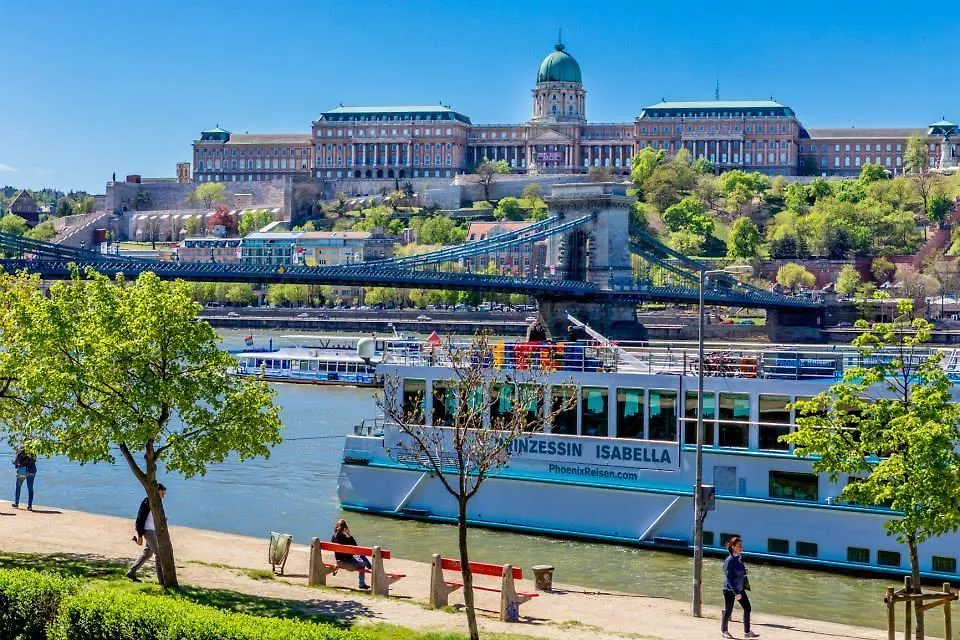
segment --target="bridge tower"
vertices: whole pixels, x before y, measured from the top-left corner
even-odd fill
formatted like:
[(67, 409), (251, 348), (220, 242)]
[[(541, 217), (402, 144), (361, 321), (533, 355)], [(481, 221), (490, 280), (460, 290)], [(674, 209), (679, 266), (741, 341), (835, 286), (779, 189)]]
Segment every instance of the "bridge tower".
[[(628, 197), (624, 185), (613, 183), (576, 183), (553, 185), (550, 196), (546, 198), (550, 211), (568, 220), (587, 215), (593, 215), (593, 222), (559, 236), (552, 236), (547, 243), (547, 264), (554, 265), (558, 274), (565, 278), (588, 281), (603, 289), (614, 289), (619, 285), (631, 286), (633, 280), (629, 236), (629, 212), (633, 199)], [(552, 336), (565, 336), (568, 322), (565, 314), (569, 313), (609, 336), (623, 338), (643, 338), (643, 327), (636, 322), (635, 303), (605, 304), (578, 302), (574, 300), (538, 296), (538, 310), (541, 320)]]

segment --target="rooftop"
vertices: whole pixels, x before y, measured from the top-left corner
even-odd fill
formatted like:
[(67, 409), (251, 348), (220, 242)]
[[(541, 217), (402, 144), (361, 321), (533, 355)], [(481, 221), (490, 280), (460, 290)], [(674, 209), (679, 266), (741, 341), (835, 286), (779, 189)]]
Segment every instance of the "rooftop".
[(280, 144), (301, 143), (307, 145), (311, 145), (311, 139), (309, 133), (290, 133), (286, 134), (235, 134), (231, 135), (228, 144), (234, 145), (243, 144)]
[(369, 239), (373, 234), (369, 232), (357, 232), (353, 231), (343, 232), (315, 231), (309, 232), (302, 232), (299, 239), (306, 240), (333, 239), (343, 239), (362, 240)]
[(691, 113), (696, 114), (720, 112), (733, 112), (739, 115), (762, 115), (786, 117), (794, 117), (794, 113), (791, 108), (772, 100), (760, 100), (728, 101), (714, 100), (712, 101), (663, 101), (643, 108), (639, 118), (651, 116), (683, 116)]
[(847, 127), (849, 128), (807, 129), (810, 139), (862, 139), (867, 138), (903, 140), (915, 134), (926, 135), (926, 129), (908, 128), (863, 128)]
[(340, 106), (323, 112), (317, 121), (355, 121), (361, 118), (377, 121), (390, 120), (456, 120), (470, 125), (470, 117), (451, 109), (448, 105), (438, 104), (434, 105), (354, 106)]

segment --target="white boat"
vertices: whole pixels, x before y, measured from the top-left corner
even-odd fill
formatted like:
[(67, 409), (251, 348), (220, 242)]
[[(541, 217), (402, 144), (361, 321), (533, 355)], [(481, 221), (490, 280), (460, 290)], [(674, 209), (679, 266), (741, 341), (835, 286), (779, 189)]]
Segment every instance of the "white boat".
[(278, 338), (291, 344), (273, 350), (272, 345), (266, 350), (247, 350), (233, 353), (237, 361), (235, 375), (262, 377), (268, 381), (314, 384), (374, 387), (382, 386), (383, 378), (376, 370), (386, 348), (413, 350), (415, 345), (399, 335), (378, 337), (325, 335), (286, 335)]
[[(498, 529), (686, 551), (692, 550), (697, 394), (697, 345), (693, 343), (617, 345), (597, 339), (589, 343), (496, 345), (486, 366), (504, 369), (545, 366), (539, 382), (548, 385), (547, 406), (562, 394), (574, 394), (577, 405), (554, 420), (547, 431), (516, 440), (509, 464), (492, 475), (469, 504), (471, 523)], [(716, 488), (716, 509), (705, 518), (704, 541), (707, 552), (720, 554), (729, 535), (742, 535), (748, 557), (786, 564), (857, 573), (903, 575), (910, 570), (906, 547), (884, 532), (883, 524), (894, 515), (889, 509), (842, 503), (838, 497), (850, 478), (841, 475), (836, 482), (813, 472), (811, 460), (798, 457), (778, 437), (793, 430), (794, 416), (789, 404), (828, 389), (848, 367), (864, 363), (850, 347), (707, 344), (704, 371), (704, 482)], [(440, 484), (414, 457), (399, 427), (380, 421), (359, 426), (345, 441), (338, 493), (343, 509), (439, 522), (455, 522), (456, 504)], [(441, 389), (454, 376), (441, 355), (404, 347), (386, 350), (376, 372), (399, 379), (395, 401), (411, 411), (416, 398), (435, 398), (425, 405), (425, 424), (439, 429), (451, 419)], [(927, 579), (959, 581), (960, 533), (925, 541), (919, 547), (921, 572)], [(511, 394), (500, 394), (488, 411), (496, 413)], [(957, 353), (945, 359), (948, 369), (956, 369)]]

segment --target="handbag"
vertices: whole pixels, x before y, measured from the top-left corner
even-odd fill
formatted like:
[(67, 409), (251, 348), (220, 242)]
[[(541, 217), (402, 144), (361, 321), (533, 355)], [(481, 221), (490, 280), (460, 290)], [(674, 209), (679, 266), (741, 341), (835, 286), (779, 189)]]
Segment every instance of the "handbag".
[(750, 591), (751, 589), (749, 580), (748, 576), (744, 575), (744, 580), (743, 587), (744, 591)]
[(28, 471), (26, 465), (23, 465), (16, 467), (16, 476), (19, 478), (24, 478), (28, 475)]

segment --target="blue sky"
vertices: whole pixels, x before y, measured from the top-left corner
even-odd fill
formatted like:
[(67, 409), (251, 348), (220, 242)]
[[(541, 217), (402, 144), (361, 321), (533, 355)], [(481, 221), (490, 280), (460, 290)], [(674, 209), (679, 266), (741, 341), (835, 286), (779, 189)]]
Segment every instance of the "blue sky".
[(552, 49), (560, 26), (567, 49), (582, 66), (590, 121), (629, 121), (647, 104), (661, 100), (712, 99), (718, 78), (722, 99), (766, 99), (771, 96), (792, 107), (806, 126), (921, 126), (941, 118), (960, 119), (960, 85), (951, 81), (960, 29), (960, 14), (947, 3), (938, 11), (919, 3), (803, 2), (553, 2), (323, 1), (139, 2), (10, 0), (4, 3), (0, 53), (0, 184), (100, 191), (111, 175), (173, 176), (176, 161), (190, 160), (190, 143), (202, 129), (218, 124), (235, 132), (306, 132), (320, 111), (341, 104), (427, 104), (441, 101), (469, 115), (474, 122), (521, 122), (530, 115), (529, 96), (540, 60)]

